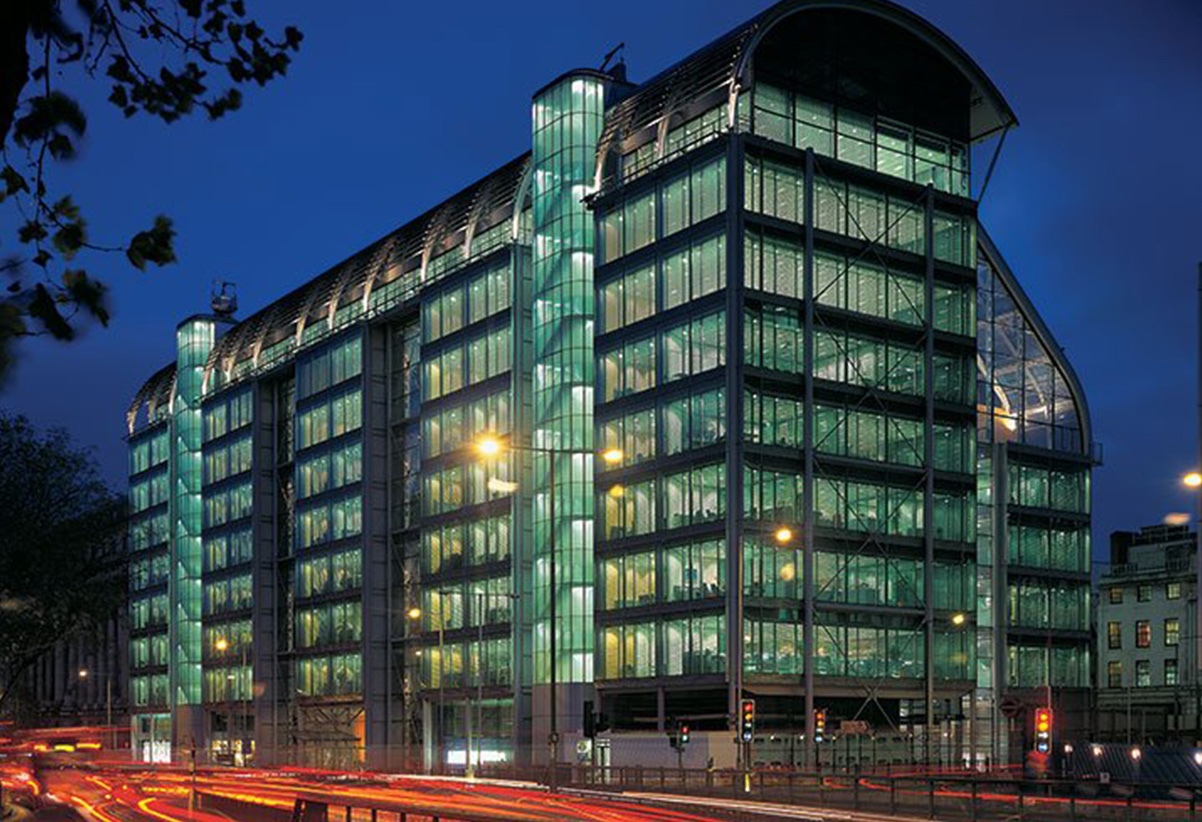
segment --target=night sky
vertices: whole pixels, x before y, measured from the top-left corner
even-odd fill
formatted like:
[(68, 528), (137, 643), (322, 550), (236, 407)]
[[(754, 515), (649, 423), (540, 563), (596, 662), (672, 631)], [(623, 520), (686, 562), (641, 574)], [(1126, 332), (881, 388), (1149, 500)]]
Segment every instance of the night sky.
[[(117, 258), (92, 260), (92, 271), (111, 283), (115, 317), (109, 330), (93, 329), (71, 346), (39, 341), (23, 345), (18, 373), (0, 395), (0, 405), (45, 425), (66, 426), (78, 441), (93, 448), (113, 485), (124, 487), (123, 413), (143, 379), (173, 357), (173, 330), (181, 318), (207, 309), (211, 279), (236, 281), (244, 317), (529, 148), (530, 94), (567, 68), (596, 66), (611, 47), (624, 40), (631, 80), (642, 81), (770, 5), (766, 0), (613, 0), (604, 4), (559, 0), (492, 2), (247, 2), (269, 31), (293, 22), (306, 38), (286, 79), (248, 92), (243, 110), (214, 124), (199, 118), (169, 126), (144, 118), (126, 120), (106, 102), (103, 86), (66, 83), (85, 102), (91, 121), (81, 160), (58, 169), (55, 184), (74, 193), (96, 239), (127, 237), (161, 211), (177, 220), (179, 264), (140, 275)], [(981, 218), (1076, 368), (1085, 388), (1105, 463), (1095, 474), (1094, 541), (1101, 550), (1110, 531), (1160, 522), (1167, 513), (1193, 510), (1177, 479), (1194, 465), (1197, 445), (1197, 263), (1202, 257), (1202, 49), (1202, 4), (1192, 0), (909, 0), (906, 4), (958, 42), (992, 78), (1021, 120), (1007, 140), (981, 210)], [(0, 236), (11, 250), (11, 215), (6, 208)], [(985, 168), (978, 156), (975, 184)]]

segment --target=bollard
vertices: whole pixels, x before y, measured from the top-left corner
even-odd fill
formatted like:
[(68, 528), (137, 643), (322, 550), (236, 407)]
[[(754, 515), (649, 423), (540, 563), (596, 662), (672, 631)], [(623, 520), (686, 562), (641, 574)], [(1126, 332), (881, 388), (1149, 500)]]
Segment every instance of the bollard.
[(978, 784), (975, 779), (970, 782), (971, 787), (970, 804), (970, 817), (972, 822), (976, 822), (977, 818), (977, 804)]

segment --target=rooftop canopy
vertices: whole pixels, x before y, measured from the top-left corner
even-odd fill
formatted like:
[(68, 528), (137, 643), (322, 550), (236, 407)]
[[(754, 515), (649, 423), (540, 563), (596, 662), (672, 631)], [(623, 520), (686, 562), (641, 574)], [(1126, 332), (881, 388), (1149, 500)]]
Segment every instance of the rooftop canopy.
[(670, 127), (752, 87), (757, 77), (794, 84), (819, 97), (915, 125), (964, 142), (976, 142), (1018, 122), (1012, 110), (990, 79), (960, 47), (924, 19), (887, 0), (784, 0), (641, 85), (610, 111), (601, 144), (602, 153), (616, 146), (620, 153), (646, 141), (647, 133)]

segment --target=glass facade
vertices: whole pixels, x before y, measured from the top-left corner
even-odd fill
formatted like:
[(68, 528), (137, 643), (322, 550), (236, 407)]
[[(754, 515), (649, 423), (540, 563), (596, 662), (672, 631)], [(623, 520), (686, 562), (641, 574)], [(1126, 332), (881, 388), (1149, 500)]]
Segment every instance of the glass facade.
[[(536, 95), (533, 106), (533, 411), (532, 446), (534, 450), (534, 667), (536, 683), (550, 682), (552, 665), (556, 682), (590, 682), (593, 678), (593, 499), (594, 285), (594, 218), (582, 200), (592, 192), (596, 146), (604, 123), (606, 83), (596, 76), (583, 74), (567, 76)], [(646, 385), (648, 362), (654, 342), (632, 345), (630, 358), (607, 391), (639, 390)], [(654, 224), (654, 200), (629, 208), (631, 225), (616, 233), (632, 245), (644, 241), (647, 223)]]
[[(984, 137), (966, 100), (932, 99), (888, 82), (848, 100), (840, 80), (820, 81), (813, 53), (782, 47), (792, 26), (768, 15), (763, 38), (718, 40), (716, 64), (736, 66), (738, 96), (698, 91), (687, 60), (641, 89), (602, 72), (572, 71), (539, 91), (532, 100), (532, 151), (219, 337), (215, 319), (193, 319), (180, 327), (176, 365), (149, 380), (130, 415), (132, 693), (148, 718), (199, 705), (213, 754), (290, 756), (325, 765), (365, 763), (369, 737), (384, 739), (427, 769), (539, 758), (538, 724), (554, 714), (565, 740), (578, 731), (582, 700), (591, 698), (623, 734), (687, 715), (718, 731), (741, 695), (765, 699), (766, 728), (802, 734), (815, 706), (896, 727), (909, 748), (940, 744), (944, 758), (981, 762), (1009, 757), (998, 701), (1007, 693), (1037, 701), (1037, 688), (1081, 688), (1089, 681), (1091, 448), (1088, 413), (1071, 369), (976, 218), (968, 148)], [(983, 104), (1005, 128), (1007, 109), (989, 94)], [(917, 47), (900, 27), (881, 42)], [(223, 716), (227, 702), (247, 708), (240, 723)], [(477, 445), (495, 437), (500, 453), (485, 459)]]

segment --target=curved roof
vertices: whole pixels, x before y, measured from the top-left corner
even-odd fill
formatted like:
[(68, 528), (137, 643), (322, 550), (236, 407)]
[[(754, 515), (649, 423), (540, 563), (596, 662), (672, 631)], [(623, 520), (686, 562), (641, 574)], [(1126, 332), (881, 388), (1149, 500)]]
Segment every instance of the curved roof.
[(269, 305), (229, 330), (216, 344), (206, 367), (206, 380), (215, 368), (228, 373), (236, 363), (248, 359), (256, 360), (263, 349), (292, 336), (299, 342), (307, 325), (322, 321), (331, 322), (337, 308), (359, 299), (366, 305), (372, 289), (409, 272), (418, 272), (418, 282), (424, 281), (426, 267), (431, 259), (457, 245), (470, 242), (474, 235), (511, 217), (522, 194), (530, 153), (526, 153)]
[[(1040, 347), (1053, 364), (1066, 385), (1072, 401), (1078, 426), (1081, 433), (1080, 452), (1090, 458), (1093, 453), (1092, 425), (1086, 395), (1079, 379), (1071, 363), (995, 245), (983, 227), (978, 225), (978, 240), (984, 251), (993, 272), (1004, 285), (1028, 331), (1035, 337)], [(1046, 392), (1045, 388), (1033, 384), (1032, 380), (1023, 379), (1016, 391), (1024, 391), (1037, 396)], [(1047, 405), (1047, 398), (1041, 397), (1040, 402)]]
[(637, 90), (610, 110), (600, 144), (602, 153), (612, 145), (629, 139), (645, 129), (668, 123), (676, 114), (688, 119), (690, 109), (707, 108), (725, 99), (733, 100), (740, 90), (748, 88), (753, 80), (754, 55), (764, 39), (778, 24), (796, 14), (819, 10), (857, 12), (875, 16), (899, 27), (930, 47), (956, 69), (972, 89), (971, 140), (980, 140), (1000, 129), (1017, 124), (1016, 116), (997, 88), (970, 56), (953, 41), (921, 17), (888, 0), (783, 0), (765, 11), (642, 84)]
[(164, 405), (170, 406), (174, 393), (176, 370), (176, 364), (173, 362), (165, 366), (148, 378), (136, 394), (126, 413), (127, 430), (131, 435), (135, 430), (139, 413), (145, 408), (148, 421), (153, 420), (157, 408)]

